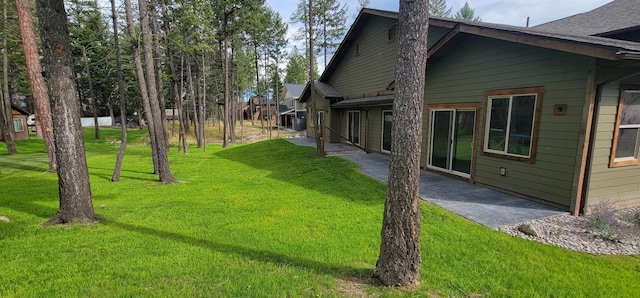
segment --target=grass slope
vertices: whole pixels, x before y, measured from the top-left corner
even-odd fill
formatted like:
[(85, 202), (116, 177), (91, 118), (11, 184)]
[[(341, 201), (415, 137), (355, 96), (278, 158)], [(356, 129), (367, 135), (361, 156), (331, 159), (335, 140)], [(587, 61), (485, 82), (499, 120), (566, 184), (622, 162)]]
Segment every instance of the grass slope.
[[(319, 296), (447, 296), (538, 297), (637, 297), (640, 293), (640, 256), (591, 256), (512, 237), (468, 221), (437, 207), (423, 203), (421, 287), (409, 291), (379, 287), (370, 278), (378, 253), (385, 187), (383, 183), (358, 173), (355, 165), (338, 157), (316, 159), (314, 148), (297, 147), (283, 140), (268, 141), (224, 149), (216, 145), (209, 146), (206, 153), (193, 147), (186, 157), (172, 148), (170, 156), (172, 173), (182, 182), (172, 185), (160, 185), (153, 174), (149, 149), (141, 144), (129, 146), (123, 167), (121, 183), (109, 182), (118, 149), (116, 144), (91, 139), (92, 131), (86, 131), (87, 151), (94, 205), (101, 220), (93, 225), (42, 227), (42, 223), (55, 214), (58, 204), (56, 175), (44, 173), (47, 166), (42, 140), (18, 141), (19, 156), (7, 156), (4, 144), (0, 144), (0, 214), (10, 218), (11, 222), (0, 222), (0, 297), (28, 297), (215, 296), (296, 297)], [(118, 130), (101, 129), (103, 140), (118, 138)], [(145, 132), (130, 130), (130, 140), (140, 136)]]

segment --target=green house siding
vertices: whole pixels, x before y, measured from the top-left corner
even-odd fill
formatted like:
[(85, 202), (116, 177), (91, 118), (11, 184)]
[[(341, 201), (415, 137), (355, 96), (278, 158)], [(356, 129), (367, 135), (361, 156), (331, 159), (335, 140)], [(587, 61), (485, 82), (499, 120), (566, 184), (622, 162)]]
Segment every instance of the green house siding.
[[(366, 149), (370, 152), (381, 152), (382, 132), (382, 111), (391, 110), (392, 106), (386, 106), (384, 107), (368, 107), (365, 109), (352, 108), (354, 109), (342, 109), (338, 110), (334, 109), (332, 113), (336, 129), (342, 136), (347, 136), (348, 111), (360, 111), (360, 146)], [(340, 138), (338, 142), (346, 143), (346, 140)]]
[[(397, 41), (387, 41), (388, 30), (397, 24), (397, 20), (376, 16), (372, 16), (364, 30), (359, 35), (350, 48), (346, 49), (347, 53), (342, 59), (339, 65), (327, 81), (345, 96), (351, 96), (371, 92), (384, 91), (395, 78)], [(429, 47), (434, 44), (448, 32), (446, 28), (431, 26), (429, 29), (428, 40)], [(358, 44), (360, 49), (360, 54), (356, 56), (355, 49)], [(398, 32), (396, 26), (396, 37)]]
[(391, 106), (385, 108), (379, 107), (373, 108), (369, 110), (369, 142), (368, 147), (369, 151), (376, 152), (381, 152), (382, 132), (382, 110), (391, 110)]
[(640, 203), (640, 166), (636, 165), (617, 167), (609, 167), (609, 163), (617, 113), (620, 91), (617, 84), (608, 84), (602, 89), (600, 102), (594, 136), (595, 140), (593, 149), (587, 196), (585, 204), (587, 208), (602, 203), (611, 203), (623, 206)]
[[(316, 108), (320, 111), (324, 111), (325, 123), (328, 126), (332, 124), (332, 120), (331, 113), (330, 104), (329, 100), (324, 98), (319, 92), (315, 91), (314, 99), (316, 100)], [(313, 101), (309, 100), (307, 107), (307, 113), (308, 117), (307, 122), (307, 137), (315, 137), (315, 128), (316, 124), (315, 120), (315, 116), (311, 113), (314, 106)], [(325, 136), (330, 136), (330, 131), (325, 128)]]
[[(377, 16), (372, 16), (367, 25), (357, 38), (351, 47), (347, 51), (340, 64), (332, 75), (328, 82), (338, 90), (345, 96), (353, 95), (363, 93), (384, 90), (394, 79), (395, 74), (396, 52), (396, 41), (387, 41), (387, 34), (389, 29), (397, 23), (397, 20), (385, 18)], [(358, 44), (360, 49), (360, 54), (356, 56), (355, 49)]]
[[(570, 206), (577, 158), (582, 148), (579, 143), (587, 80), (591, 58), (552, 50), (543, 49), (525, 45), (473, 36), (468, 38), (465, 43), (452, 50), (438, 62), (428, 67), (425, 90), (425, 104), (483, 103), (477, 115), (476, 156), (475, 170), (472, 174), (475, 182), (522, 194), (565, 206)], [(483, 154), (484, 124), (486, 110), (484, 92), (491, 90), (500, 90), (540, 86), (546, 88), (543, 94), (535, 162), (531, 163), (488, 156)], [(553, 115), (553, 107), (557, 104), (567, 104), (567, 115)], [(428, 139), (429, 118), (425, 108), (424, 140)], [(428, 145), (426, 141), (423, 144), (423, 155), (421, 164), (426, 165)], [(500, 175), (500, 167), (508, 169), (505, 177)]]

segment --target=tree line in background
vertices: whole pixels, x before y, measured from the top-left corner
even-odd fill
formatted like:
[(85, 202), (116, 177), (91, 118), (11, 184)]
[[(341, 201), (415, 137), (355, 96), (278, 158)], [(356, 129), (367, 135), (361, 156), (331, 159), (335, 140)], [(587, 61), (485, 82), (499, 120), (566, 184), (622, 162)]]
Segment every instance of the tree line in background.
[[(347, 6), (336, 0), (314, 0), (313, 20), (309, 25), (307, 0), (300, 0), (296, 10), (290, 17), (290, 23), (302, 25), (293, 39), (304, 42), (305, 49), (292, 48), (287, 51), (287, 25), (278, 14), (265, 5), (264, 0), (225, 0), (179, 1), (156, 0), (149, 2), (150, 32), (154, 50), (158, 100), (164, 118), (165, 108), (174, 110), (170, 116), (179, 122), (180, 128), (171, 127), (171, 134), (179, 134), (181, 149), (188, 153), (184, 134), (194, 133), (198, 147), (206, 146), (204, 128), (207, 119), (225, 119), (225, 141), (236, 142), (235, 130), (237, 121), (245, 117), (242, 112), (246, 92), (266, 99), (269, 94), (275, 97), (281, 93), (283, 83), (305, 84), (309, 78), (309, 42), (307, 37), (310, 25), (313, 26), (315, 50), (325, 66), (346, 32)], [(126, 115), (139, 118), (128, 122), (147, 123), (148, 119), (133, 57), (134, 48), (141, 44), (140, 23), (134, 23), (135, 33), (127, 29), (124, 3), (115, 3), (122, 51), (122, 70), (117, 72), (112, 21), (109, 9), (96, 0), (66, 0), (65, 5), (71, 39), (74, 76), (83, 117), (94, 117), (96, 138), (100, 137), (97, 122), (99, 116), (110, 116), (113, 123), (129, 121), (116, 115), (120, 102), (117, 85), (117, 73), (122, 72)], [(11, 126), (10, 104), (16, 104), (31, 113), (38, 111), (22, 47), (21, 27), (16, 16), (19, 1), (2, 0), (3, 18), (1, 23), (3, 55), (2, 96), (0, 129)], [(480, 21), (468, 3), (453, 15), (445, 0), (429, 0), (429, 11), (431, 16), (450, 17)], [(43, 136), (43, 126), (43, 121), (37, 123), (37, 136)], [(358, 8), (369, 6), (369, 0), (358, 0)], [(134, 2), (131, 9), (136, 18), (140, 13)], [(14, 146), (10, 146), (10, 152), (15, 152)], [(34, 28), (38, 31), (38, 25), (35, 21)], [(2, 129), (5, 134), (11, 129)]]
[[(296, 49), (287, 51), (287, 23), (261, 0), (208, 1), (171, 1), (158, 0), (149, 2), (148, 14), (152, 53), (159, 104), (168, 109), (183, 109), (174, 113), (182, 116), (184, 133), (194, 132), (199, 146), (204, 146), (203, 126), (207, 119), (225, 119), (224, 115), (227, 110), (229, 120), (241, 120), (245, 94), (267, 97), (270, 93), (274, 97), (280, 94), (283, 83), (307, 83), (305, 68), (307, 57)], [(116, 122), (127, 122), (126, 118), (119, 120), (117, 114), (119, 103), (114, 39), (119, 38), (121, 46), (123, 83), (126, 112), (129, 117), (137, 114), (139, 123), (149, 122), (133, 58), (134, 48), (142, 48), (142, 29), (138, 2), (131, 5), (134, 31), (129, 31), (124, 3), (115, 3), (119, 35), (114, 37), (110, 8), (98, 0), (67, 0), (65, 4), (71, 41), (74, 78), (83, 117), (109, 116)], [(16, 104), (31, 113), (37, 112), (26, 66), (17, 14), (17, 1), (4, 0), (0, 3), (4, 12), (1, 30), (4, 66), (3, 71), (2, 124), (10, 124), (10, 104)], [(233, 126), (235, 122), (228, 122), (228, 140), (235, 142)], [(31, 21), (37, 37), (39, 28), (38, 23)], [(289, 60), (285, 77), (283, 65)], [(94, 137), (99, 138), (98, 125)]]

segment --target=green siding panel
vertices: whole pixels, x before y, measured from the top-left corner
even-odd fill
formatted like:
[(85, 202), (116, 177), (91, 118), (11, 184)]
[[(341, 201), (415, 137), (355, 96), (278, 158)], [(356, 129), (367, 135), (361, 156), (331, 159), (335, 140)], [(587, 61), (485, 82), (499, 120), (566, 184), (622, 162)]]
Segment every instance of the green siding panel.
[[(335, 70), (328, 82), (338, 90), (343, 96), (347, 96), (362, 93), (386, 90), (387, 87), (395, 78), (396, 49), (397, 41), (388, 42), (387, 37), (388, 29), (395, 24), (397, 20), (385, 18), (377, 16), (373, 16), (357, 38), (350, 49), (346, 49), (347, 51), (340, 64)], [(355, 45), (360, 44), (360, 55), (355, 56)]]
[[(640, 199), (640, 166), (636, 165), (619, 167), (609, 167), (611, 149), (615, 127), (615, 123), (620, 92), (617, 84), (612, 83), (607, 85), (603, 88), (599, 106), (595, 134), (594, 150), (592, 154), (587, 200), (587, 208), (600, 203), (623, 203), (627, 201)], [(640, 83), (639, 79), (635, 84)]]
[[(483, 155), (481, 146), (479, 143), (474, 178), (476, 182), (523, 194), (563, 205), (570, 205), (577, 156), (582, 152), (580, 138), (589, 69), (592, 59), (587, 57), (503, 41), (471, 36), (457, 47), (427, 69), (425, 104), (484, 103), (484, 91), (544, 86), (545, 90), (542, 100), (540, 125), (536, 159), (535, 163), (510, 160)], [(567, 115), (553, 115), (553, 107), (558, 104), (567, 104)], [(484, 121), (486, 110), (484, 105), (477, 116), (479, 121)], [(479, 127), (479, 140), (483, 139), (484, 123), (480, 122)], [(507, 177), (499, 176), (499, 167), (507, 168)], [(425, 159), (420, 164), (427, 164)]]

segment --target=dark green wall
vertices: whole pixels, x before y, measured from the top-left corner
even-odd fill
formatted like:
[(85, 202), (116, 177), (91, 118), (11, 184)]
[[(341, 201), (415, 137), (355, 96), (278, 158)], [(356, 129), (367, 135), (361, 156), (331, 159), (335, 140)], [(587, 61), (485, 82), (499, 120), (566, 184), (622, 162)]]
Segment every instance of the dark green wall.
[[(427, 70), (425, 104), (462, 103), (483, 103), (482, 108), (477, 116), (478, 126), (478, 143), (474, 145), (477, 152), (475, 170), (475, 182), (484, 184), (562, 205), (569, 206), (573, 187), (576, 158), (581, 147), (579, 143), (588, 72), (591, 64), (591, 58), (583, 56), (508, 42), (472, 36), (447, 53), (445, 57)], [(541, 122), (538, 137), (536, 161), (532, 164), (525, 162), (487, 156), (482, 153), (482, 140), (484, 136), (485, 103), (484, 92), (490, 90), (511, 89), (542, 86), (546, 88), (542, 101)], [(566, 115), (552, 115), (554, 104), (568, 104), (568, 111)], [(424, 140), (428, 140), (428, 120), (425, 109)], [(426, 152), (427, 144), (423, 141), (423, 159), (421, 164), (426, 165)], [(501, 167), (507, 168), (507, 176), (498, 175)]]

